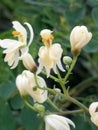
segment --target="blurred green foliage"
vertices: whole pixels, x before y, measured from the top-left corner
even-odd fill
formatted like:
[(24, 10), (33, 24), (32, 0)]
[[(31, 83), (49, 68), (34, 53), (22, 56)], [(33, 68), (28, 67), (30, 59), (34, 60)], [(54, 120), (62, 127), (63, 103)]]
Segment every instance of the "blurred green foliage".
[[(7, 38), (12, 38), (12, 33), (11, 35), (12, 27), (11, 21), (17, 20), (24, 24), (25, 21), (30, 23), (34, 29), (35, 35), (33, 43), (30, 47), (30, 51), (34, 58), (37, 59), (38, 48), (42, 45), (41, 40), (39, 34), (42, 29), (48, 28), (54, 31), (55, 38), (54, 42), (62, 43), (61, 44), (64, 50), (63, 55), (71, 55), (70, 50), (70, 43), (69, 38), (71, 30), (74, 26), (79, 25), (83, 25), (87, 26), (92, 33), (93, 37), (91, 41), (83, 50), (80, 56), (77, 64), (74, 70), (74, 76), (71, 76), (69, 84), (73, 89), (75, 85), (78, 91), (73, 91), (69, 92), (74, 96), (81, 97), (79, 100), (83, 102), (88, 106), (93, 101), (98, 101), (98, 44), (98, 0), (14, 0), (16, 1), (10, 0), (0, 0), (0, 39)], [(41, 126), (44, 123), (40, 124), (41, 119), (37, 118), (36, 114), (24, 107), (24, 104), (16, 88), (15, 81), (16, 76), (22, 71), (23, 67), (20, 63), (16, 69), (11, 71), (7, 64), (3, 60), (4, 56), (1, 48), (0, 53), (0, 130), (41, 130)], [(73, 115), (72, 118), (76, 125), (76, 128), (73, 130), (98, 130), (89, 120), (84, 118), (84, 115)]]

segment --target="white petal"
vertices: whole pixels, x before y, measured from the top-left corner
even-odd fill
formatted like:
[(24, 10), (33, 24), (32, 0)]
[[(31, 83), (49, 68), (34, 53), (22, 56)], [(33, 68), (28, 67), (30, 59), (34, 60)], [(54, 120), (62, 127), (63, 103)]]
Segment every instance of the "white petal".
[(24, 45), (19, 43), (21, 42), (17, 42), (17, 44), (15, 44), (9, 48), (7, 48), (7, 49), (2, 52), (4, 53), (10, 53), (15, 51), (23, 46)]
[(15, 54), (13, 53), (7, 53), (4, 59), (5, 62), (8, 62), (8, 65), (11, 66), (12, 66), (12, 65), (14, 62), (14, 58)]
[(23, 76), (23, 72), (22, 74), (18, 75), (16, 79), (16, 85), (21, 95), (27, 95), (26, 87), (28, 86), (28, 80), (25, 76), (24, 74)]
[(42, 62), (41, 64), (40, 59), (38, 59), (39, 65), (36, 73), (38, 74), (42, 71), (43, 67)]
[[(73, 127), (75, 127), (74, 123), (70, 119), (66, 118), (67, 117), (59, 116), (60, 115), (52, 114), (45, 117), (45, 123), (46, 123), (46, 130), (50, 130), (53, 129), (53, 130), (70, 130), (70, 127), (69, 124), (71, 124)], [(51, 128), (51, 129), (50, 128)]]
[(40, 33), (41, 37), (47, 39), (53, 31), (52, 31), (48, 29), (43, 29)]
[(21, 57), (27, 53), (28, 53), (29, 49), (27, 46), (25, 47), (20, 49), (21, 53), (20, 60), (21, 58)]
[(98, 102), (93, 102), (89, 107), (89, 112), (91, 116), (94, 114), (98, 106)]
[(14, 29), (22, 34), (25, 40), (23, 41), (26, 41), (27, 37), (27, 33), (25, 28), (17, 21), (14, 21), (12, 22), (13, 26)]
[(69, 124), (73, 126), (75, 129), (75, 124), (73, 123), (74, 122), (69, 119), (65, 117), (63, 118), (66, 118), (66, 120), (68, 123)]
[(50, 75), (50, 70), (52, 69), (48, 68), (45, 67), (47, 75), (47, 79)]
[(14, 58), (14, 63), (12, 67), (10, 68), (12, 69), (16, 68), (18, 64), (19, 60), (19, 52), (17, 51)]
[(0, 47), (5, 48), (11, 48), (15, 46), (17, 46), (17, 44), (20, 45), (22, 44), (18, 41), (16, 40), (7, 39), (3, 39), (5, 40), (0, 40)]
[[(41, 103), (45, 102), (47, 99), (47, 92), (48, 91), (37, 88), (37, 90), (32, 92), (31, 96), (33, 97), (34, 101)], [(44, 79), (38, 76), (37, 78), (39, 86), (42, 88), (45, 88), (46, 87), (46, 83), (45, 83)]]
[(98, 126), (98, 112), (95, 112), (91, 117), (91, 121), (97, 126)]
[(56, 75), (57, 73), (57, 69), (56, 65), (54, 65), (53, 70)]
[(61, 58), (63, 50), (61, 47), (61, 45), (57, 43), (56, 43), (52, 45), (51, 46), (49, 52), (50, 50), (49, 54), (51, 58), (55, 60), (59, 60)]
[(57, 63), (58, 68), (63, 72), (65, 72), (65, 71), (62, 65), (60, 59)]
[(29, 47), (33, 40), (34, 36), (34, 32), (32, 27), (29, 23), (25, 22), (24, 24), (26, 24), (30, 32), (30, 38), (28, 43), (28, 47)]

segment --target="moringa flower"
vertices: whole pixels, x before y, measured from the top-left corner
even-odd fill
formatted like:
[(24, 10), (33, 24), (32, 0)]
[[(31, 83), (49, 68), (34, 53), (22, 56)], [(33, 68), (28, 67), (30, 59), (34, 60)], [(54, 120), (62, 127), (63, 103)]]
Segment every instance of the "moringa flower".
[(50, 71), (53, 67), (53, 69), (56, 74), (56, 64), (61, 71), (65, 71), (62, 66), (61, 63), (61, 58), (63, 50), (64, 49), (62, 49), (60, 44), (56, 43), (52, 45), (53, 35), (51, 34), (52, 32), (51, 30), (45, 29), (43, 30), (42, 30), (40, 34), (42, 38), (42, 42), (43, 42), (45, 46), (40, 47), (38, 54), (39, 58), (39, 65), (38, 69), (37, 74), (40, 73), (44, 66), (45, 68), (47, 73), (47, 77), (49, 77), (50, 73)]
[[(16, 85), (19, 91), (22, 96), (29, 95), (34, 99), (34, 101), (41, 103), (42, 103), (47, 100), (47, 91), (42, 89), (38, 88), (34, 77), (34, 74), (27, 70), (25, 70), (21, 73), (23, 74), (18, 75), (16, 79)], [(46, 83), (45, 83), (44, 79), (39, 76), (37, 76), (38, 85), (42, 88), (45, 88), (46, 87)]]
[(23, 56), (24, 54), (28, 52), (29, 48), (30, 45), (33, 39), (34, 34), (33, 31), (33, 30), (30, 24), (26, 22), (24, 23), (28, 28), (30, 32), (30, 38), (28, 43), (27, 40), (27, 32), (25, 28), (17, 21), (13, 21), (12, 24), (13, 24), (13, 28), (16, 30), (12, 32), (12, 33), (14, 37), (18, 37), (18, 40), (14, 39), (8, 39), (0, 40), (0, 47), (5, 48), (7, 49), (2, 52), (5, 54), (6, 54), (4, 60), (4, 61), (9, 63), (7, 64), (12, 67), (10, 68), (13, 69), (17, 66), (19, 61), (19, 57)]
[(70, 128), (69, 124), (73, 126), (75, 129), (75, 124), (69, 119), (65, 117), (54, 114), (50, 114), (52, 115), (47, 115), (45, 118), (46, 130), (70, 130)]
[(98, 112), (96, 110), (98, 107), (98, 102), (93, 102), (89, 107), (89, 112), (91, 116), (91, 120), (97, 127), (98, 125)]
[(71, 32), (70, 37), (71, 49), (73, 54), (79, 54), (82, 48), (90, 41), (92, 37), (92, 33), (90, 31), (89, 33), (86, 26), (76, 26), (76, 28), (75, 26)]

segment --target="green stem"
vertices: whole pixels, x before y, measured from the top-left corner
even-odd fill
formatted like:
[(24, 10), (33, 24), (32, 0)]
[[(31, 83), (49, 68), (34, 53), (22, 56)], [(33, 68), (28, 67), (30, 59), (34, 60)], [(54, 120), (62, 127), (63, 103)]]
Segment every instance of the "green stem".
[(71, 72), (75, 65), (78, 57), (77, 55), (75, 56), (74, 57), (72, 63), (64, 79), (65, 83), (66, 82), (68, 78), (71, 73)]
[(44, 90), (46, 90), (53, 94), (56, 94), (56, 91), (52, 89), (47, 87), (43, 87), (43, 88), (39, 86), (37, 79), (36, 73), (35, 75), (34, 73), (34, 77), (37, 88)]
[[(81, 108), (85, 111), (88, 112), (88, 108), (81, 103), (77, 100), (69, 96), (67, 92), (66, 95), (65, 95), (61, 93), (59, 93), (63, 98), (75, 104)], [(37, 82), (36, 74), (35, 73), (35, 78), (36, 84), (39, 89), (47, 90), (53, 94), (54, 94), (58, 93), (54, 90), (49, 88), (43, 87), (45, 88), (42, 88), (40, 87)]]
[(57, 68), (57, 73), (59, 80), (58, 78), (59, 84), (60, 84), (64, 94), (66, 94), (66, 90), (67, 91), (65, 87), (65, 83), (62, 78)]
[(67, 94), (65, 95), (62, 94), (62, 97), (67, 100), (75, 104), (85, 111), (86, 112), (88, 113), (88, 108), (80, 102), (74, 98), (73, 98)]
[(83, 110), (81, 109), (79, 110), (75, 110), (69, 111), (57, 112), (56, 113), (60, 115), (65, 115), (78, 113), (83, 112)]
[(71, 96), (74, 95), (76, 96), (77, 95), (84, 90), (93, 84), (93, 82), (94, 82), (98, 80), (98, 76), (94, 76), (96, 77), (91, 77), (85, 80), (77, 85), (72, 89), (71, 90), (69, 93)]
[(59, 112), (63, 112), (51, 101), (48, 97), (47, 101), (49, 104)]
[(28, 100), (23, 98), (24, 101), (27, 106), (34, 111), (36, 111), (37, 112), (35, 108), (27, 101)]
[[(57, 82), (60, 82), (57, 80), (59, 79), (53, 76), (54, 75), (49, 75), (50, 78)], [(42, 73), (42, 74), (47, 75), (43, 70)]]

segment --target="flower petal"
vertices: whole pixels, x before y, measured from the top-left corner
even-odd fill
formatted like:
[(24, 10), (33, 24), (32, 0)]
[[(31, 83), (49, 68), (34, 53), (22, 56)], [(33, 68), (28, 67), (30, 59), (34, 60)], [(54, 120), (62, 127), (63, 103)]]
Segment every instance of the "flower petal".
[(98, 126), (98, 112), (95, 112), (91, 117), (91, 121), (97, 126)]
[(24, 37), (26, 40), (27, 38), (27, 34), (26, 29), (20, 24), (21, 23), (17, 21), (13, 21), (12, 24), (13, 24), (13, 28), (17, 31), (21, 33)]
[(75, 124), (69, 119), (65, 117), (54, 114), (50, 114), (52, 115), (48, 115), (45, 117), (46, 129), (47, 130), (52, 130), (50, 129), (55, 130), (70, 130), (70, 128), (69, 124), (71, 124), (74, 128), (75, 126)]
[(33, 40), (34, 36), (34, 32), (32, 27), (29, 23), (25, 22), (24, 24), (26, 24), (30, 32), (30, 38), (28, 44), (28, 48), (30, 46)]
[(57, 63), (58, 68), (63, 72), (65, 72), (65, 71), (61, 63), (61, 60), (58, 60)]
[(98, 102), (93, 102), (89, 107), (89, 112), (91, 116), (94, 114), (98, 106)]
[(36, 73), (38, 74), (42, 71), (43, 67), (42, 63), (41, 63), (40, 59), (38, 59), (39, 65)]
[(14, 58), (14, 63), (12, 67), (10, 68), (12, 69), (16, 68), (17, 64), (18, 66), (19, 58), (19, 51), (17, 49), (17, 51)]
[(15, 46), (17, 46), (18, 43), (18, 45), (22, 45), (19, 41), (15, 40), (7, 39), (3, 39), (5, 40), (0, 40), (0, 47), (5, 48), (11, 48)]

